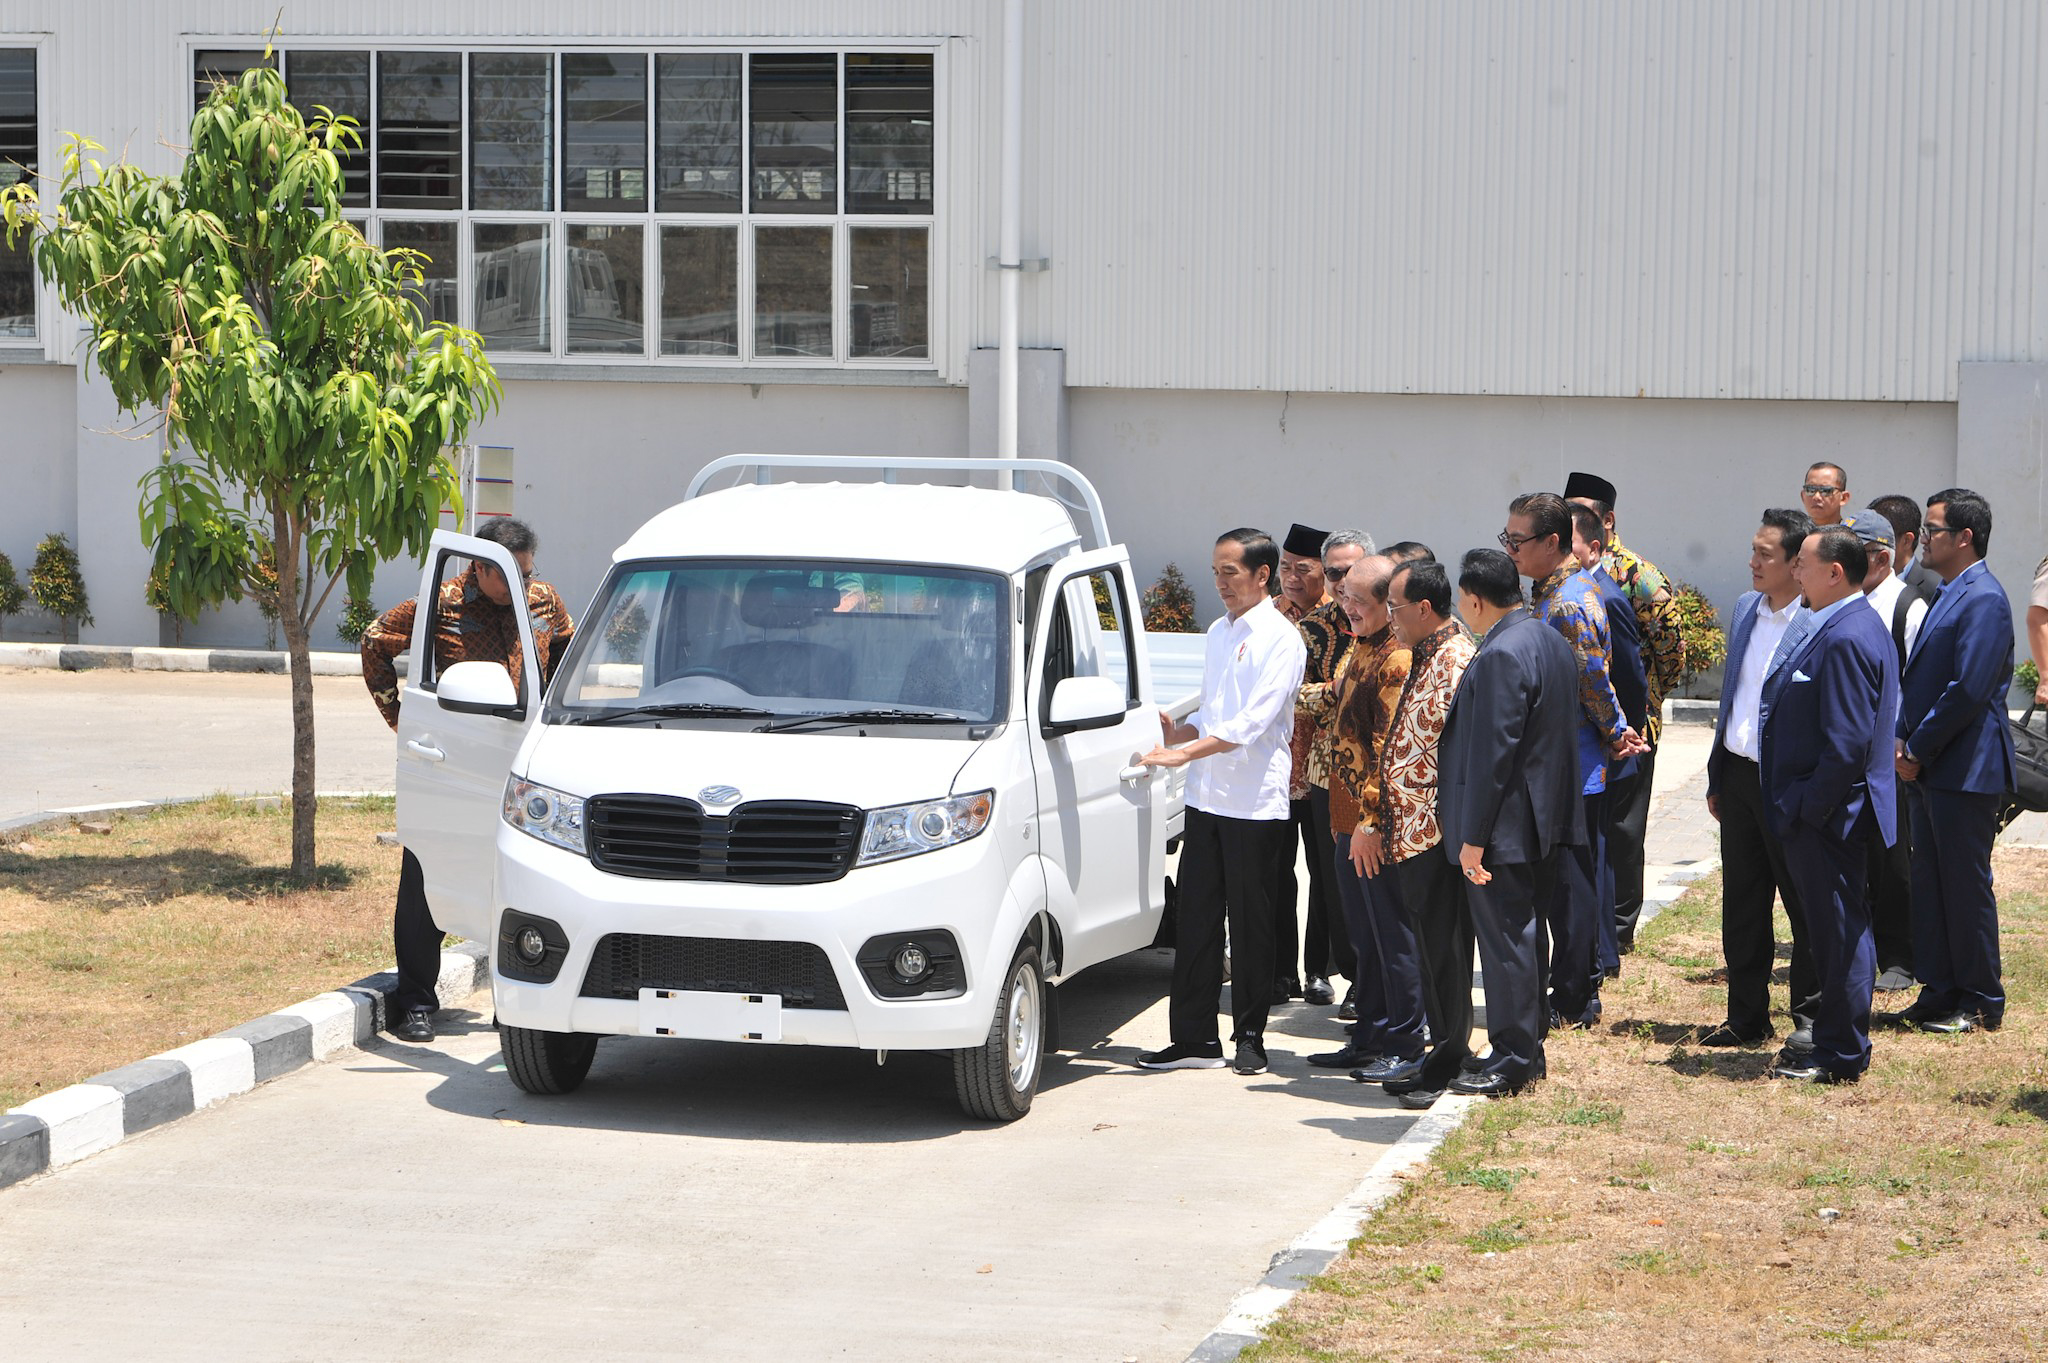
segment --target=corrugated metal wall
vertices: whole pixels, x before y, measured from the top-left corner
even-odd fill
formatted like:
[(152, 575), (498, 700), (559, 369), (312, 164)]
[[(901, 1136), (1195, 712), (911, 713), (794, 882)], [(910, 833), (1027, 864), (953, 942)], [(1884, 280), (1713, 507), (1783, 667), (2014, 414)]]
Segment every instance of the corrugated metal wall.
[[(1569, 0), (1507, 4), (1492, 0), (1028, 0), (1025, 253), (1054, 263), (1024, 282), (1026, 344), (1065, 348), (1069, 384), (1110, 387), (1953, 401), (1959, 359), (2048, 360), (2048, 9), (2036, 0)], [(627, 0), (571, 6), (527, 0), (297, 0), (284, 15), (291, 32), (498, 41), (944, 39), (942, 373), (963, 380), (966, 350), (993, 341), (999, 86), (1000, 0)], [(54, 126), (133, 136), (138, 159), (183, 116), (183, 36), (260, 32), (277, 13), (273, 0), (152, 0), (152, 4), (5, 0), (0, 29), (53, 33), (49, 105)]]

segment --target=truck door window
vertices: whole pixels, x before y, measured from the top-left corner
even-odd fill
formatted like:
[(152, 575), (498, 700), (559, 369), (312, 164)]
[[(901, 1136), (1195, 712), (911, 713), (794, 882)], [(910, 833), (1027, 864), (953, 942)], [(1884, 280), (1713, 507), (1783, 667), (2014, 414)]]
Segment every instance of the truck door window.
[(1121, 571), (1102, 570), (1069, 579), (1061, 586), (1059, 606), (1050, 625), (1044, 664), (1043, 695), (1048, 698), (1059, 681), (1072, 676), (1110, 677), (1124, 687), (1130, 703), (1139, 699), (1130, 663), (1130, 611)]
[(509, 611), (502, 614), (502, 634), (496, 629), (477, 630), (479, 620), (496, 621), (498, 614), (474, 610), (475, 599), (483, 593), (475, 578), (478, 569), (495, 574), (496, 565), (452, 551), (443, 551), (438, 564), (433, 595), (416, 608), (430, 612), (427, 637), (433, 643), (426, 658), (413, 658), (420, 688), (431, 693), (436, 689), (439, 675), (455, 662), (480, 660), (517, 663), (512, 670), (522, 706), (526, 703), (526, 670), (516, 621)]

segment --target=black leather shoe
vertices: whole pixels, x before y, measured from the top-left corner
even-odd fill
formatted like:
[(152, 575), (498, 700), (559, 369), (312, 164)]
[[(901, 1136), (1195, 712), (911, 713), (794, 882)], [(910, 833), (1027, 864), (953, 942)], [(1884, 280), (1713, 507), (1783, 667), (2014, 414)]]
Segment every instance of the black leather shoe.
[(1944, 1035), (1958, 1035), (1978, 1031), (1981, 1025), (1977, 1014), (1959, 1012), (1946, 1016), (1919, 1020), (1914, 1024), (1921, 1032)]
[(1442, 1089), (1405, 1089), (1395, 1097), (1404, 1109), (1417, 1110), (1426, 1110), (1432, 1107), (1442, 1095)]
[(1463, 1075), (1448, 1086), (1448, 1091), (1458, 1094), (1491, 1098), (1509, 1096), (1520, 1092), (1527, 1081), (1513, 1079), (1498, 1071), (1484, 1071), (1475, 1075)]
[(1901, 1026), (1912, 1027), (1921, 1022), (1947, 1016), (1954, 1010), (1936, 1007), (1924, 991), (1921, 996), (1905, 1008), (1887, 1015), (1891, 1021)]
[(1795, 1059), (1783, 1058), (1769, 1070), (1770, 1077), (1784, 1080), (1822, 1084), (1854, 1083), (1859, 1076), (1847, 1076), (1839, 1074), (1806, 1058)]
[(1787, 1034), (1783, 1049), (1786, 1054), (1810, 1054), (1814, 1045), (1811, 1026), (1801, 1026)]
[(1405, 1059), (1395, 1057), (1383, 1057), (1360, 1068), (1352, 1070), (1350, 1076), (1355, 1081), (1366, 1083), (1400, 1082), (1415, 1079), (1422, 1071), (1424, 1062), (1421, 1056)]
[(435, 1036), (431, 1010), (424, 1007), (416, 1007), (409, 1010), (389, 1028), (390, 1035), (399, 1040), (418, 1043), (431, 1042)]
[(1326, 978), (1314, 975), (1307, 981), (1303, 993), (1304, 1001), (1312, 1005), (1325, 1006), (1333, 1002), (1335, 998), (1334, 990)]
[(1339, 1004), (1336, 1016), (1337, 1020), (1354, 1023), (1357, 1019), (1356, 1002), (1356, 986), (1352, 985), (1347, 988), (1346, 993)]
[(1746, 1033), (1738, 1030), (1725, 1021), (1699, 1036), (1695, 1044), (1707, 1047), (1739, 1047), (1752, 1045), (1771, 1039), (1775, 1034), (1770, 1028), (1754, 1033)]
[(1349, 1069), (1371, 1063), (1382, 1058), (1379, 1052), (1357, 1049), (1347, 1046), (1337, 1051), (1307, 1055), (1306, 1064), (1320, 1068)]

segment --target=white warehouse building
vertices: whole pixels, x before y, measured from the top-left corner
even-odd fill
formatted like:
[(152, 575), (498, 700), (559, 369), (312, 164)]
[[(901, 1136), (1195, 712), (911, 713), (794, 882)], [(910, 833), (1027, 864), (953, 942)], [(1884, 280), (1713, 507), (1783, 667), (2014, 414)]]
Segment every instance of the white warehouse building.
[[(2020, 594), (2042, 552), (2048, 389), (2048, 7), (2034, 0), (1022, 0), (1019, 453), (1067, 459), (1097, 483), (1145, 581), (1174, 559), (1215, 614), (1202, 570), (1216, 531), (1301, 521), (1429, 542), (1445, 557), (1494, 539), (1510, 497), (1591, 469), (1618, 483), (1620, 528), (1631, 545), (1728, 608), (1747, 585), (1747, 547), (1761, 507), (1792, 504), (1811, 461), (1844, 465), (1855, 500), (1971, 485), (1993, 500), (1993, 569)], [(583, 603), (617, 544), (713, 458), (736, 451), (931, 456), (996, 452), (1005, 44), (1003, 0), (349, 0), (291, 0), (276, 44), (293, 97), (359, 118), (368, 145), (347, 167), (348, 209), (372, 239), (432, 256), (423, 307), (485, 333), (506, 394), (476, 438), (513, 451), (512, 503), (542, 534), (541, 573)], [(136, 482), (157, 458), (80, 357), (83, 337), (14, 248), (0, 263), (0, 547), (24, 574), (38, 540), (61, 530), (80, 548), (99, 643), (158, 643), (164, 625), (145, 603)], [(200, 82), (260, 59), (276, 0), (0, 0), (0, 160), (52, 170), (72, 130), (169, 172)], [(260, 644), (264, 624), (242, 605), (185, 630), (186, 643)], [(392, 563), (376, 580), (380, 609), (413, 592), (416, 568)], [(32, 613), (0, 622), (6, 638), (53, 637), (55, 622)]]

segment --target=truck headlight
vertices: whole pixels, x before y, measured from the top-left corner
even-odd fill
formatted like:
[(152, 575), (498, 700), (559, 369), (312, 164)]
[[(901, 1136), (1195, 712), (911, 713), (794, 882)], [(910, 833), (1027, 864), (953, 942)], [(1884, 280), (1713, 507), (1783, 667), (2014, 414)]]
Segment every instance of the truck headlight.
[(868, 865), (932, 851), (971, 839), (988, 827), (992, 813), (992, 790), (972, 794), (873, 810), (867, 813), (861, 848), (856, 865)]
[(584, 828), (584, 800), (514, 776), (508, 779), (503, 798), (502, 817), (509, 826), (538, 839), (581, 855), (587, 855)]

